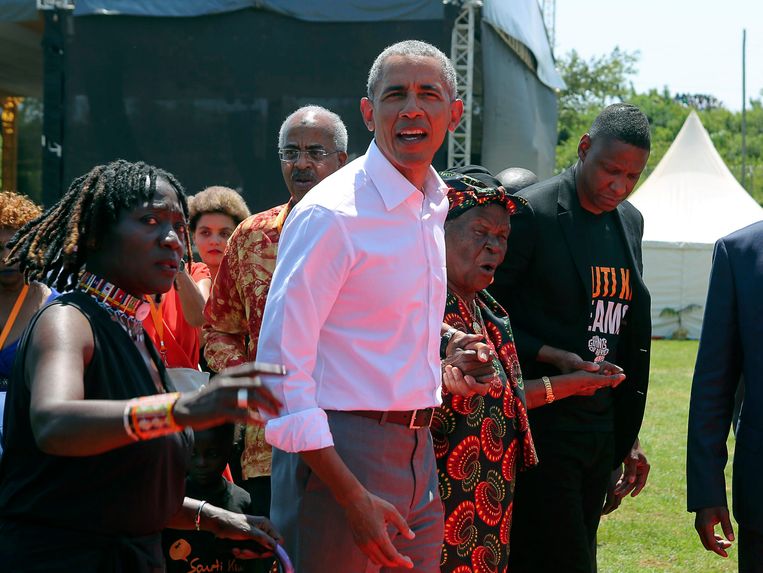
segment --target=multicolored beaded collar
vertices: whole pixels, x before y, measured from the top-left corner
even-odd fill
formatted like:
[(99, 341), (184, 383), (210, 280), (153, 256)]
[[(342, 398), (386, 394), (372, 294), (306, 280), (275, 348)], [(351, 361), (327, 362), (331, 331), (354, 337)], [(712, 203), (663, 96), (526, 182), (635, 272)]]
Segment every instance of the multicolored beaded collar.
[(133, 340), (139, 341), (143, 340), (143, 329), (142, 322), (150, 312), (150, 305), (145, 299), (140, 299), (87, 271), (83, 271), (79, 279), (77, 289), (88, 294), (118, 322), (130, 335)]

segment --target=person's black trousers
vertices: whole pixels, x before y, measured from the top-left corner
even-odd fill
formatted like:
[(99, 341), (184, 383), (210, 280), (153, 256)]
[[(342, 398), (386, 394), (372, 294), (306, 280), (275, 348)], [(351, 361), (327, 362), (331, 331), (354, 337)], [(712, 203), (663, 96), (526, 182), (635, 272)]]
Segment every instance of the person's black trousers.
[(614, 448), (613, 434), (589, 432), (554, 432), (535, 436), (535, 442), (540, 462), (538, 466), (518, 474), (515, 492), (512, 527), (510, 537), (510, 553), (508, 570), (512, 573), (591, 573), (596, 571), (595, 540), (606, 491), (612, 471)]
[[(261, 476), (255, 478), (245, 479), (241, 484), (243, 488), (247, 490), (251, 497), (252, 501), (252, 514), (259, 516), (269, 517), (270, 512), (271, 492), (271, 476)], [(257, 559), (252, 567), (253, 573), (268, 573), (271, 569), (274, 562), (273, 558)]]
[(739, 573), (763, 573), (763, 535), (757, 531), (740, 525), (738, 529), (738, 569)]

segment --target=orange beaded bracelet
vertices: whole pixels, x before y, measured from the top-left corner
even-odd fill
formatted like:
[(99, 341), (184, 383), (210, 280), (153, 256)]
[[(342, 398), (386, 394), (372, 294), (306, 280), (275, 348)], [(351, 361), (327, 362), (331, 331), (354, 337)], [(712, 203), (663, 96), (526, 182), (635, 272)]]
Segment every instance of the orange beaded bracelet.
[(174, 418), (173, 411), (175, 405), (180, 396), (180, 392), (171, 393), (135, 398), (129, 401), (125, 408), (124, 415), (124, 424), (126, 432), (133, 440), (147, 440), (182, 431), (182, 427), (177, 424)]

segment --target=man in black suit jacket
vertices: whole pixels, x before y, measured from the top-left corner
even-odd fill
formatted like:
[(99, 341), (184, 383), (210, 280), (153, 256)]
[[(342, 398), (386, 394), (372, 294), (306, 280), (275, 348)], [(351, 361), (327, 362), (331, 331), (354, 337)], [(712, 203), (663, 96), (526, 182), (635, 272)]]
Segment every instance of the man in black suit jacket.
[[(689, 417), (687, 455), (687, 503), (689, 511), (696, 512), (695, 527), (705, 548), (725, 557), (734, 535), (728, 511), (724, 470), (728, 457), (726, 442), (732, 421), (735, 393), (742, 377), (745, 385), (745, 395), (737, 425), (733, 469), (733, 512), (739, 524), (739, 572), (763, 572), (763, 492), (760, 487), (763, 465), (763, 350), (763, 222), (759, 222), (728, 235), (716, 243), (705, 312), (692, 387)], [(718, 523), (726, 539), (714, 533)]]
[[(520, 191), (533, 208), (530, 214), (514, 217), (505, 260), (490, 291), (509, 310), (524, 378), (544, 378), (547, 405), (530, 412), (530, 422), (540, 461), (539, 466), (517, 477), (509, 569), (513, 573), (592, 572), (596, 567), (595, 536), (608, 488), (612, 484), (607, 506), (613, 510), (625, 494), (637, 495), (644, 486), (649, 467), (637, 438), (644, 411), (648, 376), (651, 327), (649, 294), (642, 280), (641, 239), (644, 222), (639, 212), (626, 201), (648, 160), (650, 144), (648, 120), (636, 106), (616, 104), (602, 111), (578, 145), (578, 163), (558, 176)], [(576, 396), (554, 402), (553, 387), (547, 377), (579, 369), (607, 373), (623, 369), (627, 379), (616, 388), (605, 388), (590, 396)]]

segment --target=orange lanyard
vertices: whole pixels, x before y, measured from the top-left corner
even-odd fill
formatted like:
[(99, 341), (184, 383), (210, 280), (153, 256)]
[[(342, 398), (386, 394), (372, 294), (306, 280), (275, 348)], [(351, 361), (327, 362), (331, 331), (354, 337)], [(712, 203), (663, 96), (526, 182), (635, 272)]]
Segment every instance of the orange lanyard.
[(152, 318), (159, 340), (160, 347), (159, 350), (162, 361), (165, 366), (167, 366), (167, 353), (164, 340), (164, 325), (162, 311), (162, 305), (163, 301), (161, 301), (157, 304), (151, 297), (148, 298)]
[(7, 321), (0, 334), (0, 349), (2, 349), (20, 311), (29, 289), (29, 285), (25, 284), (24, 285), (15, 302)]

